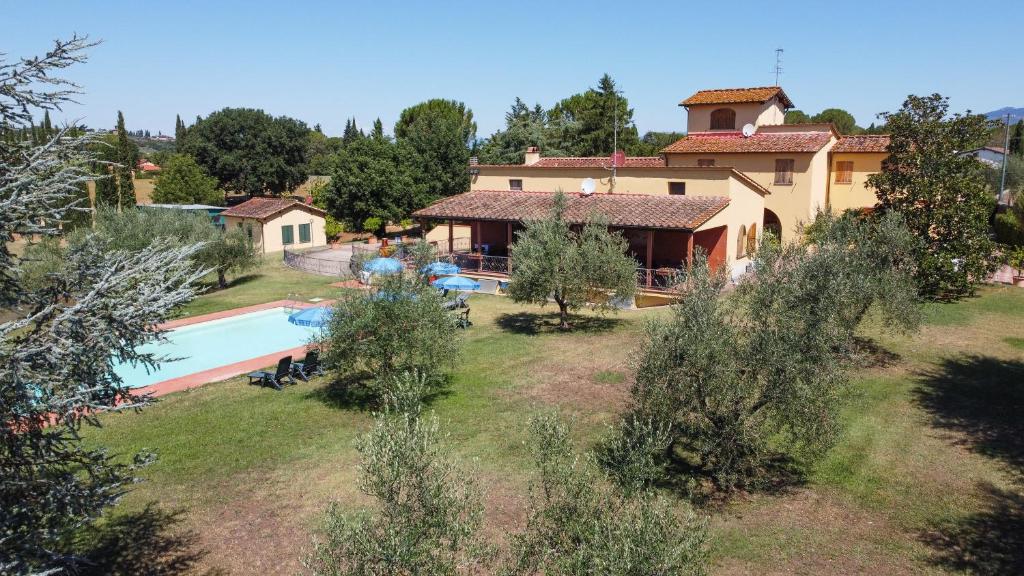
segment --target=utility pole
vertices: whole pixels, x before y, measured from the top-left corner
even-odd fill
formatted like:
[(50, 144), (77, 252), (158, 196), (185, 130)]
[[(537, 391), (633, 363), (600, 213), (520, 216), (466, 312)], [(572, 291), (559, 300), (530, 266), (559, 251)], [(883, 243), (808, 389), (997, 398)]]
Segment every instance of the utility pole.
[(1007, 166), (1007, 161), (1009, 153), (1008, 144), (1009, 146), (1009, 130), (1010, 114), (1008, 113), (1005, 120), (1004, 135), (1004, 143), (1002, 159), (1000, 187), (997, 196), (997, 201), (1001, 199), (1005, 186)]
[(775, 50), (776, 57), (776, 61), (774, 69), (775, 77), (775, 86), (779, 86), (779, 81), (781, 74), (783, 70), (782, 65), (783, 48), (780, 47)]

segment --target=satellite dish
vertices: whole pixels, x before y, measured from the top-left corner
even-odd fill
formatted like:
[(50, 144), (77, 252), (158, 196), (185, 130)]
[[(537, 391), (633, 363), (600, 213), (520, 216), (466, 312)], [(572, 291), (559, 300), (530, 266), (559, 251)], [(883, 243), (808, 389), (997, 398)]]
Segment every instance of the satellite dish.
[(582, 181), (581, 186), (581, 190), (582, 194), (587, 196), (591, 195), (595, 192), (596, 188), (596, 184), (594, 178), (587, 178)]
[(753, 124), (747, 123), (742, 128), (742, 133), (743, 137), (748, 138), (756, 132), (756, 128)]

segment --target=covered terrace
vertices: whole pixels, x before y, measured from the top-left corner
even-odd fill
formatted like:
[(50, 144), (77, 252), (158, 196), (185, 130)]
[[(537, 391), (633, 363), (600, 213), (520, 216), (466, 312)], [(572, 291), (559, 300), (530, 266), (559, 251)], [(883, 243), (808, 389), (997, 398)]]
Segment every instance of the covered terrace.
[[(691, 263), (695, 246), (700, 246), (707, 252), (713, 268), (726, 262), (727, 225), (705, 226), (729, 205), (729, 198), (720, 196), (691, 196), (606, 194), (567, 194), (566, 218), (573, 225), (583, 225), (597, 214), (608, 220), (610, 230), (621, 232), (629, 243), (628, 252), (638, 262), (638, 283), (642, 288), (657, 289), (668, 288), (675, 271)], [(509, 257), (509, 247), (526, 221), (547, 217), (553, 206), (554, 192), (476, 190), (440, 200), (414, 213), (421, 222), (432, 221), (448, 227), (448, 240), (438, 242), (439, 252), (450, 254), (454, 262), (467, 271), (486, 275), (507, 276), (515, 264)], [(470, 226), (470, 239), (454, 238), (453, 227), (460, 224)]]

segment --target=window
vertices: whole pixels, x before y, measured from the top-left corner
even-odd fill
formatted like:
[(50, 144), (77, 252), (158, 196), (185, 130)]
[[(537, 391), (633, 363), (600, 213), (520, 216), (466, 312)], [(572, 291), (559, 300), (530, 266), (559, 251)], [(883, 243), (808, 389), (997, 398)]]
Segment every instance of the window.
[(775, 159), (775, 174), (774, 185), (792, 185), (793, 181), (794, 159)]
[(685, 182), (668, 182), (669, 190), (669, 195), (685, 195)]
[(715, 167), (715, 159), (697, 159), (697, 167)]
[[(247, 225), (245, 228), (249, 240), (252, 241), (253, 239), (253, 228), (251, 225)], [(241, 224), (238, 225), (241, 227)]]
[(311, 225), (307, 223), (308, 224), (300, 224), (298, 228), (299, 234), (299, 243), (309, 243), (311, 240)]
[(835, 184), (852, 184), (853, 162), (851, 161), (838, 161), (836, 163)]
[(282, 243), (285, 245), (290, 245), (294, 243), (294, 227), (291, 225), (284, 225), (281, 227), (282, 235)]
[(523, 183), (522, 179), (509, 179), (509, 189), (512, 191), (523, 191)]
[(746, 250), (748, 241), (747, 234), (747, 230), (745, 226), (741, 225), (737, 236), (736, 253), (736, 259), (744, 258), (747, 252)]
[(710, 120), (710, 130), (735, 130), (736, 115), (734, 110), (729, 108), (722, 108), (711, 111)]
[(756, 223), (752, 223), (750, 227), (747, 232), (747, 236), (746, 249), (748, 254), (753, 254), (757, 249), (757, 227)]

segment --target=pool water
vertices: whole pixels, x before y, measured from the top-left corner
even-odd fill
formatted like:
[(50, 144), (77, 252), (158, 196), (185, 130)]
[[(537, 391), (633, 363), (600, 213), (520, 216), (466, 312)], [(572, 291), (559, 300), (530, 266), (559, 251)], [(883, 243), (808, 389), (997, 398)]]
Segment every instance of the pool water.
[(176, 328), (166, 333), (166, 342), (145, 344), (140, 351), (181, 359), (176, 361), (163, 363), (155, 370), (148, 373), (144, 366), (125, 364), (115, 366), (115, 371), (129, 387), (140, 387), (171, 379), (286, 350), (304, 345), (320, 332), (320, 328), (311, 328), (294, 325), (288, 322), (288, 312), (280, 307)]

